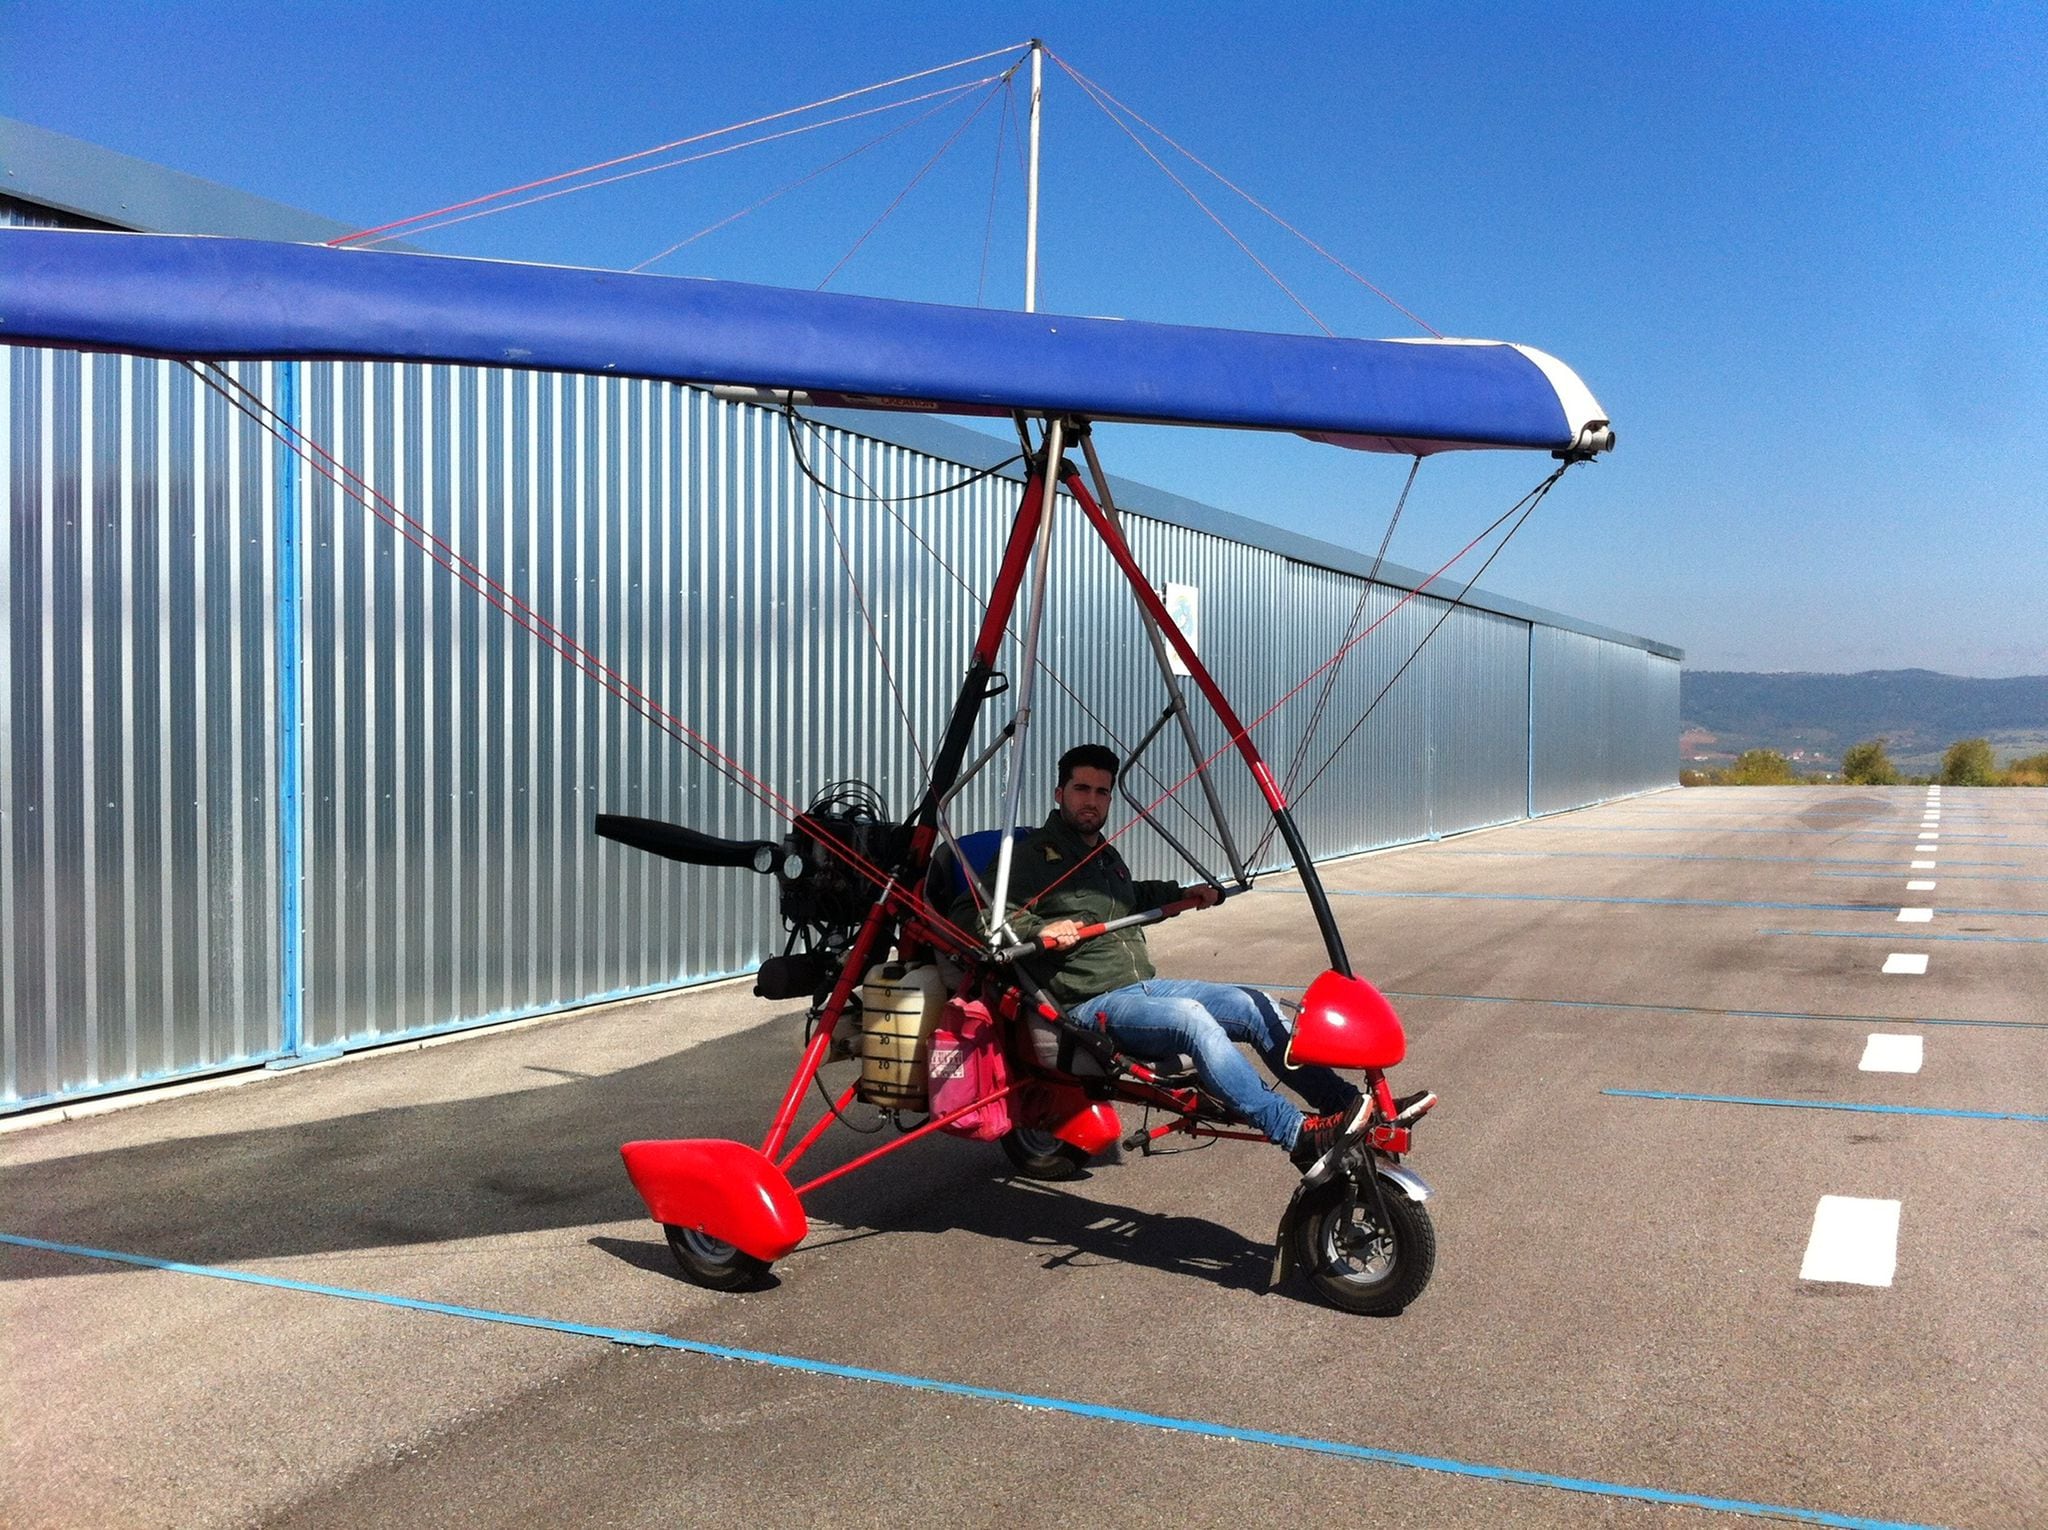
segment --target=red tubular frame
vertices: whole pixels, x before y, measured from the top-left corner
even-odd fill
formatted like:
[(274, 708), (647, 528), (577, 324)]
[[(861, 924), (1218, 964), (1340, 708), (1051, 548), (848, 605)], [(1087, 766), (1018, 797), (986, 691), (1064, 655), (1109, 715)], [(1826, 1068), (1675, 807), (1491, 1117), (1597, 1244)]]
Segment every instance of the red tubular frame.
[(1172, 618), (1164, 602), (1145, 577), (1120, 530), (1096, 502), (1077, 470), (1068, 470), (1063, 485), (1072, 494), (1125, 577), (1138, 600), (1173, 647), (1241, 755), (1273, 812), (1284, 812), (1288, 805), (1280, 788), (1224, 693)]
[(1182, 660), (1257, 782), (1293, 859), (1323, 939), (1332, 970), (1346, 976), (1353, 975), (1343, 940), (1314, 864), (1292, 818), (1286, 798), (1230, 702), (1172, 618), (1159, 594), (1150, 585), (1115, 522), (1101, 509), (1076, 469), (1068, 468), (1062, 480), (1102, 540), (1136, 597)]
[(773, 1161), (782, 1149), (802, 1101), (804, 1093), (829, 1054), (840, 1017), (859, 975), (865, 972), (881, 928), (887, 921), (894, 884), (893, 880), (880, 893), (845, 960), (839, 978), (821, 1014), (817, 1028), (782, 1099), (760, 1152)]
[(780, 1160), (777, 1167), (786, 1175), (853, 1101), (858, 1093), (858, 1083), (847, 1087), (792, 1150)]
[[(907, 820), (908, 847), (874, 902), (817, 1017), (816, 1028), (776, 1110), (760, 1152), (785, 1175), (807, 1154), (859, 1090), (856, 1083), (784, 1154), (808, 1088), (830, 1054), (851, 996), (871, 963), (895, 941), (956, 947), (961, 936), (930, 916), (921, 883), (935, 846), (938, 805), (959, 775), (967, 748), (996, 676), (995, 663), (1026, 577), (1043, 518), (1048, 475), (1054, 475), (1075, 500), (1137, 599), (1182, 662), (1250, 771), (1285, 838), (1308, 892), (1334, 969), (1349, 975), (1350, 967), (1318, 876), (1288, 812), (1286, 797), (1228, 699), (1147, 580), (1116, 523), (1102, 510), (1075, 467), (1041, 453), (1029, 472), (975, 639), (971, 659), (920, 802)], [(1176, 1111), (1175, 1120), (1149, 1132), (1148, 1141), (1176, 1131), (1200, 1137), (1264, 1141), (1259, 1132), (1203, 1123), (1201, 1095), (1137, 1080), (1113, 1086), (1116, 1099)], [(972, 1104), (932, 1120), (793, 1189), (798, 1198), (1026, 1087), (1037, 1070), (1027, 1063), (1011, 1083)], [(1392, 1114), (1392, 1093), (1381, 1072), (1371, 1071), (1366, 1084), (1384, 1115)], [(970, 960), (984, 952), (961, 949)], [(1077, 440), (1087, 425), (1075, 421)]]
[(944, 1128), (960, 1118), (1008, 1096), (1022, 1087), (1022, 1081), (1013, 1081), (963, 1107), (931, 1120), (887, 1143), (795, 1188), (794, 1193), (799, 1197), (849, 1173), (916, 1140)]

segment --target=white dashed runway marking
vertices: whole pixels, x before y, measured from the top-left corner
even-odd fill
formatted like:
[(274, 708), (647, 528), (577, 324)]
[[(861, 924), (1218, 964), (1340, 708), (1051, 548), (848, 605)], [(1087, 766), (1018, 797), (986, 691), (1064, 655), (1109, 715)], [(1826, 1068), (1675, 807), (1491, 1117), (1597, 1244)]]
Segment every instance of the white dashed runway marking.
[(1923, 1038), (1918, 1035), (1890, 1033), (1870, 1033), (1859, 1064), (1859, 1071), (1902, 1073), (1919, 1073), (1923, 1063)]
[(1906, 889), (1910, 891), (1931, 891), (1936, 889), (1937, 885), (1934, 880), (1909, 880), (1906, 884)]
[(1917, 870), (1931, 870), (1936, 868), (1936, 861), (1931, 859), (1925, 860), (1916, 859), (1910, 862), (1910, 868)]
[(1890, 974), (1924, 975), (1927, 970), (1928, 958), (1927, 954), (1905, 953), (1893, 953), (1888, 955), (1881, 969), (1883, 973)]
[(1803, 1280), (1889, 1287), (1895, 1275), (1900, 1201), (1828, 1195), (1819, 1200), (1800, 1273)]
[(1933, 909), (1923, 907), (1903, 907), (1898, 910), (1897, 922), (1917, 923), (1930, 922), (1933, 916)]

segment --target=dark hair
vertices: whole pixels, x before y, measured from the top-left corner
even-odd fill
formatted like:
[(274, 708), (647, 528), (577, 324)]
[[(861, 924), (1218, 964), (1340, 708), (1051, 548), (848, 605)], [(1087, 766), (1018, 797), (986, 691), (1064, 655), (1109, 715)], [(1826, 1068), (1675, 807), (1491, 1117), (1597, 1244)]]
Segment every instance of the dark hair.
[(1071, 781), (1074, 771), (1079, 768), (1088, 768), (1106, 771), (1114, 780), (1120, 769), (1120, 760), (1114, 751), (1100, 744), (1082, 744), (1069, 749), (1059, 758), (1057, 786), (1062, 789)]

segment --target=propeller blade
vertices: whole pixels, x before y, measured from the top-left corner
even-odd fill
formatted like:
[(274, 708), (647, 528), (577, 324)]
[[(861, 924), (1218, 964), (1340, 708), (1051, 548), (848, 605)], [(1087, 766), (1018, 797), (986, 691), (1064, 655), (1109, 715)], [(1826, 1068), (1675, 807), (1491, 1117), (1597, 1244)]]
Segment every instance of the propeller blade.
[(780, 845), (769, 841), (743, 841), (723, 839), (683, 826), (652, 819), (600, 813), (594, 823), (598, 836), (685, 864), (749, 869), (765, 874), (772, 872), (783, 857)]

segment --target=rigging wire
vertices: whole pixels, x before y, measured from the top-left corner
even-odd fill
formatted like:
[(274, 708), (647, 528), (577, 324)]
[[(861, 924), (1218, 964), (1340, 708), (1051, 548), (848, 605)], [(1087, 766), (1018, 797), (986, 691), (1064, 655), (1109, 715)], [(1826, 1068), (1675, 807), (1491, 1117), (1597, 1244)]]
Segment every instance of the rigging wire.
[(1296, 803), (1305, 798), (1347, 745), (1449, 617), (1460, 608), (1492, 562), (1500, 554), (1562, 475), (1565, 467), (1561, 466), (1527, 498), (1526, 507), (1453, 600), (1449, 601), (1422, 639), (1333, 748), (1329, 756), (1291, 800)]
[(984, 238), (977, 284), (976, 307), (983, 307), (999, 187), (1001, 182), (1003, 158), (1007, 135), (1014, 108), (1015, 85), (1013, 77), (1005, 80), (1002, 116), (997, 125), (994, 163), (984, 233)]
[[(901, 514), (888, 496), (870, 494), (866, 502), (879, 503), (928, 556), (969, 598), (980, 600), (983, 594), (964, 576)], [(1108, 722), (1095, 712), (1072, 685), (1041, 654), (1036, 661), (1039, 670), (1127, 757), (1131, 752), (1129, 746)], [(1021, 454), (942, 491), (900, 497), (902, 503), (931, 497), (934, 493), (951, 492), (1023, 460)], [(828, 437), (819, 437), (838, 462), (865, 487), (873, 488), (864, 474), (835, 447)], [(1178, 799), (1174, 804), (1221, 849), (1220, 837)], [(1158, 775), (1145, 765), (1144, 772), (1154, 785), (1160, 785)], [(808, 427), (817, 433), (818, 423), (796, 415)], [(816, 478), (812, 479), (828, 492), (840, 493)]]
[[(801, 810), (613, 669), (364, 480), (218, 363), (180, 363), (217, 395), (408, 544), (419, 551), (578, 672), (676, 740), (708, 767), (774, 812), (793, 823)], [(814, 822), (807, 831), (878, 888), (887, 886), (891, 875)], [(981, 941), (934, 909), (925, 911), (931, 926), (975, 946)]]
[(1016, 172), (1020, 181), (1028, 181), (1029, 169), (1028, 153), (1025, 142), (1027, 113), (1021, 110), (1014, 113), (1010, 122), (1010, 140), (1015, 156)]
[[(824, 518), (841, 566), (868, 634), (880, 670), (888, 686), (905, 733), (918, 760), (922, 773), (929, 778), (930, 761), (921, 742), (901, 687), (889, 660), (889, 656), (831, 507), (834, 495), (828, 490), (818, 496), (818, 507)], [(826, 488), (798, 455), (806, 479), (821, 489)]]
[[(473, 212), (440, 223), (430, 223), (429, 220), (444, 214), (477, 207), (525, 191), (542, 187), (713, 138), (772, 122), (1007, 53), (1007, 49), (992, 50), (954, 63), (841, 94), (803, 107), (798, 107), (560, 174), (374, 228), (367, 229), (330, 241), (335, 246), (383, 242), (385, 239), (396, 237), (396, 230), (409, 229), (418, 234), (469, 220), (469, 218), (487, 216), (492, 212), (511, 210), (513, 207), (527, 206), (578, 190), (586, 190), (632, 177), (689, 163), (880, 112), (898, 109), (943, 95), (945, 99), (913, 121), (892, 131), (810, 174), (751, 206), (664, 251), (653, 259), (636, 268), (636, 270), (655, 262), (705, 234), (736, 220), (764, 204), (921, 121), (986, 83), (993, 81), (1006, 95), (1002, 122), (998, 124), (997, 139), (996, 179), (999, 184), (1003, 141), (1005, 126), (1012, 124), (1013, 76), (1020, 65), (1014, 64), (1000, 75), (987, 77), (954, 87), (917, 96), (832, 119), (828, 122), (817, 122), (777, 133), (769, 134), (738, 144), (727, 145), (700, 155), (695, 155), (586, 183), (566, 187), (514, 203)], [(750, 791), (766, 804), (777, 807), (786, 816), (795, 817), (793, 807), (682, 722), (637, 691), (637, 690), (594, 657), (365, 485), (354, 494), (376, 517), (455, 575), (553, 650), (569, 659), (573, 667), (599, 680), (606, 690), (619, 697), (670, 733), (736, 785)], [(1242, 189), (1202, 161), (1163, 131), (1079, 72), (1056, 54), (1051, 55), (1095, 103), (1095, 104), (1139, 146), (1148, 157), (1325, 333), (1335, 333), (1266, 263), (1251, 250), (1248, 244), (1178, 175), (1129, 126), (1118, 113), (1120, 111), (1150, 130), (1153, 134), (1291, 234), (1295, 236), (1432, 334), (1439, 334), (1440, 332), (1431, 327), (1374, 285)], [(1171, 798), (1177, 802), (1177, 793), (1245, 735), (1272, 716), (1279, 706), (1305, 688), (1317, 675), (1328, 671), (1321, 693), (1319, 694), (1308, 731), (1298, 747), (1288, 778), (1289, 789), (1305, 757), (1306, 748), (1322, 717), (1336, 678), (1336, 668), (1340, 666), (1350, 650), (1452, 565), (1448, 563), (1397, 603), (1393, 609), (1355, 637), (1350, 635), (1329, 660), (1327, 660), (1271, 708), (1245, 727), (1194, 768), (1196, 769), (1170, 787), (1153, 803), (1152, 808)], [(1564, 466), (1554, 473), (1526, 499), (1526, 508), (1521, 509), (1521, 517), (1488, 555), (1477, 574), (1467, 583), (1455, 601), (1449, 605), (1379, 695), (1338, 743), (1302, 790), (1303, 796), (1325, 773), (1338, 754), (1350, 740), (1435, 633), (1464, 599), (1485, 569), (1517, 532), (1549, 489), (1562, 476)], [(992, 88), (867, 230), (830, 271), (819, 285), (821, 291), (896, 209), (929, 172), (952, 148), (994, 97), (995, 91)], [(312, 465), (340, 485), (341, 479), (296, 444), (194, 368), (196, 374)], [(1379, 556), (1375, 559), (1374, 574), (1376, 575), (1394, 530), (1394, 525), (1398, 523), (1402, 507), (1405, 504), (1409, 488), (1413, 485), (1415, 470), (1411, 468), (1408, 485), (1405, 486), (1386, 536), (1383, 538)], [(880, 653), (880, 639), (857, 583), (855, 584), (855, 598), (859, 601), (864, 619), (868, 623), (871, 638), (876, 642), (878, 654)], [(991, 234), (997, 185), (992, 184), (988, 230), (985, 232), (983, 267), (981, 268), (985, 286), (986, 262), (987, 262), (987, 248)], [(845, 546), (839, 535), (829, 510), (825, 511), (843, 566), (848, 562)], [(1002, 470), (1001, 466), (970, 477), (962, 483), (951, 486), (947, 490), (933, 491), (934, 494), (951, 492)], [(798, 461), (811, 481), (827, 491), (828, 496), (838, 493), (818, 479), (798, 450)], [(1465, 549), (1452, 559), (1453, 564), (1471, 550), (1488, 534), (1507, 518), (1505, 515), (1473, 542), (1467, 545)], [(900, 689), (897, 690), (893, 674), (888, 675), (892, 690), (896, 690), (898, 707), (908, 729), (908, 714), (904, 712)], [(1365, 595), (1361, 597), (1360, 609), (1355, 611), (1347, 630), (1348, 635), (1361, 619)], [(1088, 711), (1092, 721), (1114, 736), (1113, 730), (1110, 730), (1082, 703), (1083, 711)], [(371, 504), (364, 491), (391, 511), (388, 516)], [(1104, 842), (1106, 844), (1134, 826), (1135, 819)], [(879, 495), (874, 498), (886, 505), (892, 515), (896, 515), (895, 509), (886, 499), (882, 499)], [(793, 425), (794, 411), (789, 411), (792, 445), (796, 439)], [(648, 708), (652, 708), (651, 712), (639, 705), (625, 694), (628, 691)], [(1070, 695), (1074, 695), (1070, 687), (1058, 679), (1057, 675), (1052, 676)], [(879, 881), (881, 878), (876, 876), (874, 868), (865, 868), (865, 873)], [(285, 426), (293, 437), (298, 437), (295, 427)], [(926, 550), (931, 553), (932, 548), (919, 537), (920, 545), (925, 546)], [(882, 656), (885, 674), (888, 673), (886, 656)], [(948, 567), (946, 571), (958, 580), (959, 576)], [(1270, 830), (1260, 849), (1270, 840)], [(846, 571), (851, 579), (851, 566), (846, 567)], [(932, 495), (911, 496), (914, 498), (932, 497)], [(1052, 674), (1050, 666), (1044, 666), (1048, 674)], [(917, 746), (914, 732), (912, 737), (913, 746)], [(977, 302), (980, 301), (981, 289), (977, 293)], [(849, 860), (859, 860), (849, 853)], [(943, 559), (939, 559), (941, 566), (946, 567)], [(425, 228), (416, 227), (416, 225), (428, 224)], [(1079, 702), (1079, 696), (1074, 696), (1074, 699)], [(918, 748), (922, 760), (922, 749)], [(325, 457), (324, 448), (320, 455)], [(1419, 458), (1416, 461), (1416, 466), (1419, 467)], [(1371, 576), (1368, 578), (1368, 586), (1370, 585)]]
[(1327, 335), (1334, 336), (1335, 332), (1241, 237), (1116, 114), (1105, 101), (1096, 95), (1096, 88), (1054, 54), (1053, 56), (1094, 102), (1189, 199), (1319, 328)]
[(351, 233), (326, 241), (333, 248), (367, 242), (379, 242), (399, 231), (454, 212), (460, 212), (494, 201), (708, 140), (827, 107), (871, 93), (920, 80), (1019, 51), (1027, 44), (1009, 45), (811, 102), (556, 174)]
[(975, 83), (946, 94), (932, 106), (916, 116), (891, 128), (860, 146), (818, 167), (744, 208), (728, 215), (634, 266), (628, 268), (629, 273), (641, 273), (680, 250), (710, 234), (768, 205), (779, 198), (926, 121), (977, 87)]
[[(1481, 531), (1460, 550), (1403, 596), (1390, 610), (1379, 617), (1254, 718), (1226, 737), (1223, 743), (1167, 789), (1142, 811), (1148, 812), (1176, 795), (1242, 740), (1255, 731), (1355, 647), (1436, 582), (1446, 572), (1526, 506), (1532, 508), (1574, 463), (1566, 462)], [(1032, 899), (1033, 904), (1064, 883), (1104, 849), (1130, 831), (1135, 819), (1104, 838)]]
[(992, 74), (976, 80), (770, 134), (591, 181), (544, 192), (520, 200), (467, 213), (406, 231), (411, 235), (435, 232), (483, 217), (530, 206), (669, 169), (713, 159), (759, 145), (790, 138), (941, 97), (955, 100), (1002, 77)]
[(1098, 84), (1088, 79), (1049, 47), (1047, 52), (1057, 64), (1079, 83), (1094, 90), (1262, 214), (1301, 241), (1322, 258), (1433, 336), (1443, 339), (1443, 334), (1380, 287), (1199, 157), (1163, 130)]
[[(1419, 454), (1414, 458), (1393, 512), (1346, 626), (1340, 648), (1346, 648), (1369, 607), (1374, 583), (1382, 567), (1423, 461)], [(1323, 717), (1343, 666), (1342, 660), (1326, 673), (1316, 699), (1311, 715), (1293, 749), (1288, 772), (1281, 789), (1283, 798), (1292, 801), (1295, 795), (1295, 783)], [(1269, 825), (1251, 855), (1254, 862), (1263, 856), (1277, 830), (1275, 825)]]
[[(871, 493), (864, 502), (880, 504), (944, 574), (972, 599), (982, 599), (984, 594), (963, 575), (904, 517), (890, 497)], [(1041, 654), (1036, 666), (1128, 760), (1132, 750), (1113, 727), (1103, 719), (1065, 678)], [(1022, 460), (1022, 453), (943, 490), (898, 497), (904, 503), (956, 491)], [(1220, 850), (1225, 849), (1220, 835), (1185, 803), (1167, 793), (1160, 800), (1169, 800)], [(873, 484), (821, 432), (818, 437), (839, 464), (857, 481), (872, 492)], [(828, 493), (844, 494), (811, 474), (803, 452), (797, 448), (798, 461), (812, 481)], [(1163, 786), (1160, 776), (1146, 763), (1139, 761), (1140, 769), (1153, 786)], [(818, 422), (806, 419), (791, 409), (788, 416), (819, 434)]]
[[(1369, 605), (1372, 588), (1382, 566), (1423, 460), (1418, 454), (1413, 460), (1396, 505), (1347, 625), (1340, 647), (1348, 645)], [(1283, 784), (1283, 795), (1292, 800), (1294, 782), (1320, 724), (1343, 666), (1341, 661), (1325, 675), (1309, 720), (1296, 744), (1287, 778)]]
[[(996, 95), (998, 87), (991, 89), (866, 230), (856, 239), (854, 243), (818, 284), (815, 290), (823, 291), (840, 271), (894, 212), (939, 161), (950, 151)], [(1011, 76), (1007, 73), (1001, 77), (1001, 85), (1006, 86)]]

